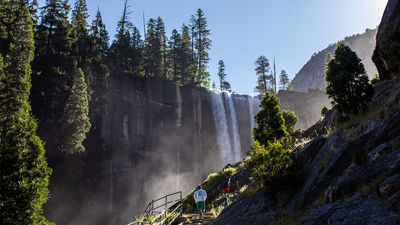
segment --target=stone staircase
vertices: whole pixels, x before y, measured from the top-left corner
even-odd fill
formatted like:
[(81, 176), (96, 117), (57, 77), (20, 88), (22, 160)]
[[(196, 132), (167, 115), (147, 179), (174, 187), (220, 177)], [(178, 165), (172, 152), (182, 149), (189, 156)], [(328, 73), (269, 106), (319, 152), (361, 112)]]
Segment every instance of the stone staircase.
[(183, 214), (178, 225), (199, 225), (197, 224), (205, 225), (210, 224), (217, 218), (211, 213), (204, 213), (201, 220), (200, 218), (199, 220), (199, 215), (197, 214)]

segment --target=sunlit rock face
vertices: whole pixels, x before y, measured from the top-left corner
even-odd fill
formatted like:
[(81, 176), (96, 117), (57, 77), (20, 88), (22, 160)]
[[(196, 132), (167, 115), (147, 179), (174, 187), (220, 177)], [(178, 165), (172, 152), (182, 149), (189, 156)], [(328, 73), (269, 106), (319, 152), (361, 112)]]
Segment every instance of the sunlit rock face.
[[(294, 78), (292, 82), (293, 87), (293, 91), (302, 92), (307, 92), (308, 88), (314, 89), (320, 87), (323, 91), (325, 88), (325, 58), (328, 51), (334, 56), (334, 53), (336, 48), (336, 44), (331, 44), (329, 47), (319, 52), (314, 54), (308, 62), (302, 67), (298, 73)], [(345, 44), (349, 46), (352, 50), (356, 52), (358, 56), (362, 61), (364, 65), (370, 79), (371, 79), (378, 73), (374, 63), (373, 63), (371, 58), (375, 47), (375, 36), (377, 29), (372, 29), (374, 30), (367, 29), (364, 34), (359, 34), (348, 37), (344, 39)]]

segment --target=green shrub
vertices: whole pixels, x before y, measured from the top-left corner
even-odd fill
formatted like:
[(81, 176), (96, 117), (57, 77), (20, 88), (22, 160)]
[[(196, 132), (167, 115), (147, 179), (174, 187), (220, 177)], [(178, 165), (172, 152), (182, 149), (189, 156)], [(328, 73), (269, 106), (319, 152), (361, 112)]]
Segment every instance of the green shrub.
[(379, 74), (375, 74), (374, 79), (373, 77), (370, 81), (371, 86), (372, 85), (376, 84), (380, 82), (380, 79), (378, 75)]
[(321, 116), (324, 117), (325, 117), (326, 113), (327, 113), (328, 109), (325, 105), (321, 110)]
[(300, 159), (294, 157), (294, 154), (289, 150), (289, 142), (287, 138), (285, 138), (272, 143), (268, 142), (268, 148), (266, 148), (257, 141), (256, 140), (252, 146), (252, 150), (246, 154), (250, 155), (249, 164), (249, 169), (252, 177), (263, 182), (264, 187), (269, 191), (273, 193), (280, 191), (294, 189), (303, 179), (306, 172)]
[(293, 111), (287, 110), (282, 110), (282, 115), (284, 119), (285, 122), (284, 122), (286, 130), (289, 134), (293, 133), (295, 128), (296, 123), (298, 122), (298, 118), (294, 113)]

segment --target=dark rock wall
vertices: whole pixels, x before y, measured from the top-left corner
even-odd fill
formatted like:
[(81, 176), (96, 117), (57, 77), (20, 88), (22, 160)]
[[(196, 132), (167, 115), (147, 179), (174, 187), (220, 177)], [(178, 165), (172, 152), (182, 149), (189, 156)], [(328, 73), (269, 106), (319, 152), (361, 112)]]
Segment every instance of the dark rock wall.
[(387, 63), (389, 59), (390, 56), (384, 55), (379, 45), (380, 39), (381, 41), (381, 36), (382, 32), (386, 26), (388, 24), (396, 19), (400, 14), (400, 1), (398, 0), (389, 0), (386, 7), (382, 17), (382, 19), (377, 31), (376, 38), (376, 45), (375, 49), (373, 53), (372, 59), (376, 66), (379, 73), (380, 80), (389, 79), (392, 75)]
[[(107, 108), (108, 115), (103, 116), (101, 129), (101, 135), (104, 140), (104, 151), (105, 159), (102, 163), (101, 179), (102, 195), (97, 199), (88, 199), (83, 210), (89, 212), (99, 211), (94, 205), (100, 208), (103, 215), (96, 223), (113, 224), (120, 224), (134, 221), (136, 216), (140, 215), (151, 200), (179, 190), (186, 194), (211, 173), (220, 171), (227, 163), (234, 163), (243, 159), (252, 142), (251, 132), (254, 127), (254, 116), (257, 112), (260, 97), (237, 94), (233, 94), (194, 87), (180, 86), (162, 81), (133, 76), (129, 74), (120, 73), (112, 76), (108, 80), (110, 87), (108, 96), (110, 104)], [(278, 96), (281, 100), (281, 108), (292, 110), (299, 116), (298, 128), (304, 129), (313, 124), (320, 118), (320, 111), (327, 100), (325, 93), (303, 93), (280, 91)], [(220, 106), (216, 111), (215, 98), (219, 101)], [(222, 125), (221, 118), (225, 121)], [(225, 131), (220, 129), (225, 126)]]

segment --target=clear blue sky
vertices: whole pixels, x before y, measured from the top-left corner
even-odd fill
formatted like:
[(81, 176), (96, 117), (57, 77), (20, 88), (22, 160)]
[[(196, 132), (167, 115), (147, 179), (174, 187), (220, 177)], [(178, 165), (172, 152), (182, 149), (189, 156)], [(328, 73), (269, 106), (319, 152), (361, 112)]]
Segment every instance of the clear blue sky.
[[(335, 43), (347, 36), (364, 32), (366, 28), (375, 29), (379, 23), (388, 0), (263, 0), (148, 0), (129, 0), (131, 14), (130, 20), (140, 31), (143, 36), (143, 10), (145, 14), (146, 23), (151, 17), (155, 19), (159, 16), (164, 20), (168, 38), (174, 28), (180, 31), (183, 23), (188, 24), (191, 15), (195, 14), (198, 8), (202, 9), (207, 19), (208, 27), (211, 31), (212, 46), (209, 55), (211, 59), (208, 65), (212, 80), (218, 85), (218, 61), (223, 60), (226, 66), (226, 80), (232, 85), (232, 90), (238, 93), (252, 94), (256, 83), (257, 77), (254, 70), (254, 62), (259, 55), (264, 55), (269, 59), (271, 66), (275, 55), (277, 76), (284, 69), (292, 80), (295, 75), (310, 58), (312, 54), (325, 48), (331, 43)], [(86, 0), (90, 16), (88, 21), (90, 25), (99, 8), (111, 40), (115, 39), (117, 21), (121, 18), (124, 0)], [(45, 0), (39, 0), (39, 6), (44, 6)], [(75, 1), (69, 0), (69, 4), (73, 8)]]

